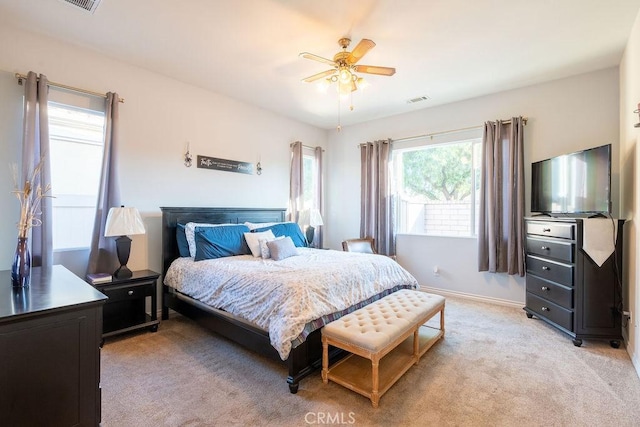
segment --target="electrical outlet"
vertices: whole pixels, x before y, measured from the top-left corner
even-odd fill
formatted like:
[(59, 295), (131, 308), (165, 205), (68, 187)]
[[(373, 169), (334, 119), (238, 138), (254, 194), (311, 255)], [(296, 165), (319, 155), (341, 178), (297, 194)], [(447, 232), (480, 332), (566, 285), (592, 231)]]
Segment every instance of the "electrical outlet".
[(627, 317), (629, 322), (632, 322), (632, 315), (630, 311), (623, 311), (623, 316)]

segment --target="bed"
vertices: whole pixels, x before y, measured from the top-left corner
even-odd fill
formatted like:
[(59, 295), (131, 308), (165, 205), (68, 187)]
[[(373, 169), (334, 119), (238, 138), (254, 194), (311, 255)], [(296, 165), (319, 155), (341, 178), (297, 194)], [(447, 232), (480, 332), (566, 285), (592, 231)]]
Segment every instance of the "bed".
[[(323, 324), (397, 290), (418, 287), (414, 278), (399, 267), (388, 267), (394, 263), (379, 255), (349, 254), (341, 252), (304, 248), (298, 248), (297, 255), (281, 261), (255, 259), (249, 254), (199, 262), (181, 255), (175, 229), (189, 223), (229, 224), (258, 223), (279, 223), (285, 220), (285, 209), (162, 207), (163, 267), (162, 318), (167, 320), (170, 309), (187, 316), (206, 328), (260, 354), (285, 363), (288, 368), (287, 382), (292, 393), (297, 393), (300, 380), (320, 367), (322, 354), (320, 329)], [(375, 277), (376, 286), (363, 286), (363, 291), (354, 284), (362, 279), (355, 274), (353, 279), (344, 270), (355, 270), (366, 268), (367, 275), (383, 274), (377, 270), (393, 268), (394, 276), (379, 288)], [(280, 308), (288, 314), (298, 306), (298, 293), (312, 310), (303, 317), (291, 316), (298, 322), (278, 330), (274, 325), (282, 326), (276, 313)], [(233, 289), (226, 275), (228, 270), (233, 270), (242, 289), (250, 289), (251, 298), (222, 298), (215, 282), (221, 281), (219, 288), (227, 292)], [(313, 280), (323, 283), (334, 293), (345, 294), (344, 300), (335, 304), (328, 295), (309, 303), (309, 288)], [(235, 303), (223, 304), (229, 300), (250, 302), (254, 299), (267, 305), (252, 312), (244, 306), (240, 312)], [(282, 290), (286, 283), (279, 283), (281, 277), (290, 276), (293, 271), (295, 295)], [(206, 292), (192, 284), (193, 275), (207, 284)], [(344, 261), (350, 263), (348, 269), (341, 265), (342, 257), (359, 256), (357, 260)], [(335, 278), (339, 278), (333, 286), (340, 286), (340, 293), (327, 286)], [(341, 350), (332, 349), (331, 356), (334, 360), (342, 355)], [(277, 304), (266, 300), (276, 295)], [(291, 270), (288, 275), (280, 274), (282, 270)], [(341, 309), (334, 312), (326, 307)], [(259, 274), (266, 274), (265, 282)], [(214, 268), (223, 268), (216, 272)]]

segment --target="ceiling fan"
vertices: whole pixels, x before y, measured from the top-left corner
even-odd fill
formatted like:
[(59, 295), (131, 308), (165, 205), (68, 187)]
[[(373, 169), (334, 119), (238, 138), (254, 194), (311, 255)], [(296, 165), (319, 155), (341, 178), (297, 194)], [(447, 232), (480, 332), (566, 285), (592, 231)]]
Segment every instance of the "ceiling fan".
[(342, 47), (342, 51), (333, 56), (333, 60), (306, 52), (300, 54), (301, 57), (331, 65), (333, 68), (310, 76), (302, 80), (305, 82), (312, 82), (325, 78), (329, 83), (338, 82), (340, 93), (349, 93), (356, 90), (363, 79), (357, 76), (354, 72), (387, 76), (391, 76), (395, 74), (396, 68), (366, 65), (355, 65), (367, 52), (375, 46), (374, 41), (367, 39), (362, 39), (351, 52), (347, 51), (349, 45), (351, 40), (347, 37), (339, 39), (338, 44)]

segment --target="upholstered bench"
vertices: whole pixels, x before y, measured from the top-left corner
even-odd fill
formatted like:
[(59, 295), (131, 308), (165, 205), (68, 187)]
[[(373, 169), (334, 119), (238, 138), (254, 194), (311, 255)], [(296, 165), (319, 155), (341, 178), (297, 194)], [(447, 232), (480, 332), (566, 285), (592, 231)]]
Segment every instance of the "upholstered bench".
[[(322, 331), (323, 358), (322, 363), (322, 379), (325, 384), (331, 380), (367, 397), (371, 400), (373, 407), (377, 407), (380, 398), (413, 364), (417, 364), (421, 356), (439, 339), (444, 336), (444, 319), (445, 297), (413, 290), (400, 290), (336, 320), (325, 326)], [(328, 349), (330, 345), (352, 353), (329, 368)], [(440, 328), (423, 325), (430, 319), (440, 312)]]

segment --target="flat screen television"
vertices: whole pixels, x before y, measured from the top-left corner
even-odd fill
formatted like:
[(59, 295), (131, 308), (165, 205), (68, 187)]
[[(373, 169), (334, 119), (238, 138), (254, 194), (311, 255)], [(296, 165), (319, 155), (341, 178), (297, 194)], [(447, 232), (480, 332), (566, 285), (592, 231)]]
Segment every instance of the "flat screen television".
[(557, 216), (611, 214), (611, 144), (608, 144), (532, 163), (531, 178), (531, 212)]

